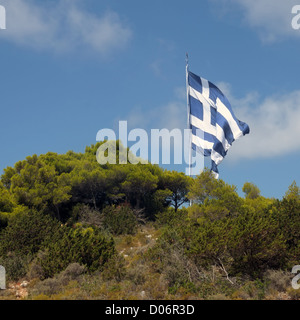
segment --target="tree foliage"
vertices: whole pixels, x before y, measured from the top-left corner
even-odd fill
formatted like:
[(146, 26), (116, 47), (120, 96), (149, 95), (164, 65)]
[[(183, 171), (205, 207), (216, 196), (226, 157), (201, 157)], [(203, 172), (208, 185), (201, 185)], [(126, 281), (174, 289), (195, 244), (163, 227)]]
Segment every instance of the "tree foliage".
[(246, 182), (243, 187), (242, 190), (245, 194), (246, 198), (251, 199), (255, 199), (259, 197), (260, 195), (260, 191), (258, 187), (254, 184), (249, 182)]
[(291, 200), (300, 201), (300, 188), (297, 186), (296, 181), (293, 181), (291, 185), (289, 187), (285, 195), (285, 197), (287, 200)]
[[(99, 165), (96, 160), (97, 149), (101, 143), (87, 147), (83, 154), (70, 151), (62, 155), (50, 152), (41, 156), (34, 155), (16, 163), (14, 167), (6, 168), (1, 178), (0, 192), (2, 196), (0, 202), (0, 212), (11, 212), (14, 206), (21, 205), (51, 214), (61, 221), (66, 222), (70, 217), (73, 207), (79, 203), (88, 205), (96, 209), (103, 210), (105, 206), (118, 205), (128, 202), (132, 207), (145, 210), (149, 217), (153, 217), (159, 210), (167, 205), (173, 205), (177, 208), (182, 203), (182, 199), (186, 200), (187, 186), (186, 177), (175, 172), (171, 173), (167, 172), (155, 165), (150, 164), (140, 165), (142, 164), (113, 165), (108, 163), (104, 165)], [(121, 146), (117, 142), (117, 152)]]
[(177, 211), (180, 206), (189, 201), (189, 200), (187, 196), (192, 179), (184, 174), (185, 173), (174, 171), (170, 171), (172, 172), (165, 172), (163, 178), (163, 183), (166, 189), (170, 191), (170, 195), (167, 198), (167, 199), (175, 209), (175, 213)]

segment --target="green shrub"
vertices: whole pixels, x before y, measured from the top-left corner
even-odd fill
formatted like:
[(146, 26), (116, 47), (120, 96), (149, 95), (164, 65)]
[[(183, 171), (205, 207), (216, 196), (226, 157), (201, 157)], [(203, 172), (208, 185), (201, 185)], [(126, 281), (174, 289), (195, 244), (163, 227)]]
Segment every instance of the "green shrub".
[(25, 276), (27, 272), (29, 259), (28, 257), (19, 255), (15, 253), (9, 253), (5, 256), (0, 257), (0, 265), (4, 266), (5, 267), (7, 280), (16, 281)]
[(174, 208), (167, 208), (167, 209), (161, 212), (156, 215), (156, 222), (158, 226), (165, 226), (165, 225), (169, 226), (182, 224), (187, 215), (187, 210), (185, 209), (178, 209), (176, 212)]
[(284, 265), (286, 257), (286, 247), (285, 240), (278, 226), (278, 221), (268, 214), (249, 211), (236, 217), (229, 226), (225, 242), (228, 251), (233, 259), (232, 267), (231, 270), (236, 274), (246, 274), (251, 276), (254, 278), (262, 276), (267, 269), (276, 269), (280, 268)]
[(38, 279), (42, 280), (46, 278), (45, 277), (44, 271), (40, 264), (40, 260), (42, 260), (44, 256), (45, 258), (46, 252), (41, 250), (41, 251), (38, 252), (35, 258), (31, 261), (29, 265), (27, 274), (26, 276), (29, 280)]
[[(207, 269), (214, 265), (222, 270), (223, 274), (231, 277), (240, 275), (243, 276), (248, 275), (254, 279), (258, 277), (262, 277), (264, 272), (268, 269), (278, 269), (284, 266), (287, 256), (286, 247), (286, 243), (279, 227), (278, 220), (272, 215), (266, 212), (255, 211), (250, 208), (244, 207), (242, 212), (238, 215), (234, 216), (227, 216), (214, 220), (204, 216), (201, 220), (197, 217), (182, 221), (182, 224), (177, 224), (165, 225), (164, 230), (155, 248), (157, 255), (164, 261), (167, 252), (176, 252), (178, 248), (182, 248), (182, 252), (180, 260), (178, 264), (178, 272), (180, 269), (181, 261), (191, 261), (199, 268)], [(172, 276), (177, 283), (180, 278), (175, 272)], [(172, 267), (172, 263), (166, 263), (166, 268)]]
[(66, 229), (62, 237), (54, 243), (50, 243), (47, 249), (47, 251), (43, 258), (39, 260), (41, 266), (46, 277), (51, 277), (55, 274), (60, 272), (66, 268), (70, 263), (78, 263), (87, 267), (87, 270), (92, 272), (102, 267), (115, 252), (114, 239), (105, 237), (97, 228), (79, 228), (75, 229), (67, 228)]
[(104, 218), (103, 223), (104, 227), (108, 229), (111, 233), (115, 235), (128, 234), (135, 234), (137, 227), (137, 218), (131, 208), (127, 206), (123, 206), (117, 207), (112, 206), (110, 207), (106, 207), (103, 211)]
[(53, 241), (55, 237), (57, 237), (60, 230), (60, 224), (49, 216), (35, 211), (28, 211), (26, 208), (22, 211), (10, 219), (7, 227), (0, 232), (0, 256), (5, 255), (9, 252), (15, 252), (21, 255), (35, 254), (43, 247)]
[(269, 207), (269, 215), (273, 216), (274, 220), (278, 221), (279, 227), (278, 231), (282, 234), (286, 244), (286, 266), (289, 270), (295, 265), (299, 264), (300, 246), (300, 201), (294, 200), (293, 199), (289, 200), (284, 199), (281, 201), (277, 201), (274, 206)]

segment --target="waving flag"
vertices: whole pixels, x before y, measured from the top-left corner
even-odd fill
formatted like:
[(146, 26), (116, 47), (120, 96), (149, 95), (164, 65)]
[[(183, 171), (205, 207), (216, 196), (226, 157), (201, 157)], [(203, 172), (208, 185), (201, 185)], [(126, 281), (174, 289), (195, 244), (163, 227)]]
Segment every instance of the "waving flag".
[(223, 93), (211, 82), (198, 76), (187, 70), (188, 114), (188, 120), (191, 131), (192, 129), (191, 141), (191, 145), (193, 149), (201, 153), (205, 156), (210, 156), (212, 163), (211, 169), (217, 179), (219, 175), (217, 166), (219, 165), (226, 155), (228, 150), (234, 141), (238, 139), (242, 136), (250, 132), (249, 126), (235, 117), (229, 102)]

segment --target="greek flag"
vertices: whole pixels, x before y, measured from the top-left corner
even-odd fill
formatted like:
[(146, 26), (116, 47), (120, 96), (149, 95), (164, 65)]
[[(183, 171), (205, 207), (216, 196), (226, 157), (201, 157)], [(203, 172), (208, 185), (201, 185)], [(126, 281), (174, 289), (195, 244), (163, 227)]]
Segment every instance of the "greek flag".
[(210, 156), (212, 161), (211, 170), (216, 178), (219, 178), (218, 166), (226, 155), (228, 150), (234, 141), (238, 139), (242, 136), (250, 132), (249, 126), (235, 117), (229, 102), (223, 93), (211, 82), (198, 76), (187, 70), (188, 117), (188, 122), (192, 132), (191, 137), (191, 148), (201, 153), (205, 156)]

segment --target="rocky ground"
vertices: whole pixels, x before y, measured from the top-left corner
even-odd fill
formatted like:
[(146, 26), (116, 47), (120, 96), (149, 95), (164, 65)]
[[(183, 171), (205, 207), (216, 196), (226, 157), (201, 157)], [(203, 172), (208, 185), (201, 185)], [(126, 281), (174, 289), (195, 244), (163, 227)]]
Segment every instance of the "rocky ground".
[(25, 281), (20, 282), (10, 283), (8, 285), (6, 294), (10, 296), (14, 296), (16, 299), (21, 300), (27, 298), (28, 294), (28, 288), (29, 282), (24, 280)]

